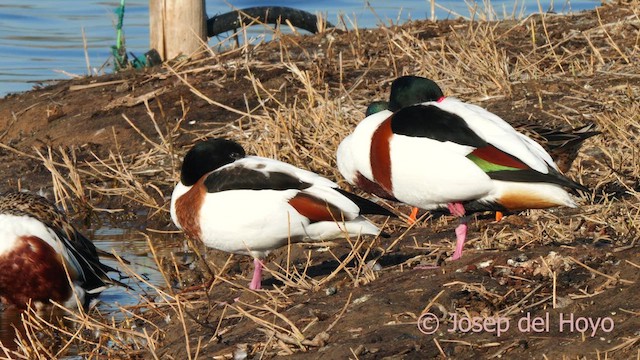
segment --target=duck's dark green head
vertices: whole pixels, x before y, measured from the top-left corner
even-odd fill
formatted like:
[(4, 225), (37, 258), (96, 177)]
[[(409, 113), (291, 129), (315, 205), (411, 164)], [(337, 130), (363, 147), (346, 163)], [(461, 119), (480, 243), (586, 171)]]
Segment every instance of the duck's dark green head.
[(384, 110), (388, 110), (389, 108), (389, 102), (385, 101), (374, 101), (367, 107), (365, 115), (367, 117), (376, 113), (380, 112)]
[(435, 82), (427, 78), (415, 76), (401, 76), (392, 83), (390, 95), (389, 110), (394, 112), (404, 107), (413, 105), (429, 101), (436, 101), (444, 96), (443, 92)]

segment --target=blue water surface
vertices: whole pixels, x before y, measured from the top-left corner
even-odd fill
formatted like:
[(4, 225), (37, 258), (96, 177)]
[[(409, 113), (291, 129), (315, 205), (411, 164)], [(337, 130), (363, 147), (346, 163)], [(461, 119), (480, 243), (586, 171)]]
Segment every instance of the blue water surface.
[[(35, 85), (46, 80), (112, 72), (111, 46), (115, 44), (116, 34), (115, 30), (116, 16), (114, 12), (121, 2), (100, 0), (70, 1), (5, 0), (0, 5), (0, 98), (7, 94), (29, 90)], [(381, 23), (402, 23), (410, 19), (425, 19), (431, 16), (429, 0), (400, 0), (396, 1), (368, 0), (330, 0), (322, 2), (321, 8), (316, 1), (293, 0), (269, 1), (230, 0), (226, 1), (207, 1), (207, 14), (211, 16), (231, 11), (230, 5), (236, 8), (273, 5), (294, 7), (314, 13), (320, 12), (335, 24), (345, 24), (350, 28), (355, 24), (361, 28), (375, 27)], [(600, 0), (555, 1), (547, 0), (494, 0), (490, 1), (436, 0), (436, 18), (441, 19), (469, 15), (472, 9), (488, 18), (494, 15), (521, 17), (534, 12), (542, 11), (570, 12), (591, 9), (600, 4)], [(127, 0), (124, 25), (127, 50), (139, 56), (145, 53), (149, 47), (148, 32), (148, 0)], [(86, 50), (89, 61), (89, 67), (85, 57), (85, 47), (82, 35), (83, 30), (86, 37)], [(341, 15), (346, 21), (339, 21)], [(214, 38), (211, 43), (218, 42)]]

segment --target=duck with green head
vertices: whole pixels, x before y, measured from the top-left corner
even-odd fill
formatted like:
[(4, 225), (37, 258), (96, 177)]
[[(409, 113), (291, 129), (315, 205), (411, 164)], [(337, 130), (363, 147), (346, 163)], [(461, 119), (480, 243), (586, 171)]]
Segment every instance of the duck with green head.
[(368, 109), (370, 113), (339, 146), (337, 153), (339, 171), (349, 182), (379, 196), (427, 210), (446, 209), (462, 219), (456, 230), (457, 243), (452, 259), (461, 257), (467, 231), (467, 211), (511, 211), (558, 206), (577, 207), (567, 189), (587, 189), (562, 174), (550, 156), (538, 143), (517, 131), (501, 118), (476, 105), (465, 103), (452, 97), (444, 97), (440, 88), (431, 80), (415, 76), (403, 76), (392, 82), (390, 98), (387, 110), (382, 102)]

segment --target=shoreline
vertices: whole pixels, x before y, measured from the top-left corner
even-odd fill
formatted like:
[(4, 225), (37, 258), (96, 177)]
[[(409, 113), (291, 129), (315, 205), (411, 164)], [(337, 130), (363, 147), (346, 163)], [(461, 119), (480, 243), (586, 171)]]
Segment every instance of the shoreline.
[[(421, 357), (485, 358), (490, 356), (527, 357), (593, 357), (596, 353), (618, 358), (632, 358), (640, 347), (639, 290), (632, 283), (640, 281), (637, 240), (640, 181), (638, 114), (640, 110), (640, 46), (637, 35), (640, 19), (638, 5), (607, 5), (594, 10), (566, 16), (533, 15), (522, 21), (470, 22), (462, 20), (416, 21), (396, 27), (324, 33), (304, 36), (280, 35), (277, 41), (184, 60), (158, 68), (61, 82), (49, 87), (0, 99), (2, 191), (21, 188), (61, 199), (78, 226), (99, 220), (133, 227), (149, 238), (150, 250), (140, 256), (157, 260), (169, 286), (150, 286), (141, 303), (117, 312), (127, 319), (112, 328), (108, 314), (81, 313), (57, 330), (32, 317), (31, 332), (41, 334), (40, 344), (24, 340), (25, 347), (42, 355), (45, 349), (63, 350), (67, 343), (80, 354), (138, 358), (203, 356), (212, 358), (251, 357)], [(387, 97), (390, 81), (402, 74), (417, 74), (438, 80), (447, 96), (454, 96), (489, 109), (511, 123), (525, 122), (552, 128), (573, 127), (593, 123), (603, 133), (586, 141), (568, 175), (587, 185), (594, 193), (580, 197), (581, 208), (516, 213), (499, 222), (480, 215), (470, 223), (474, 235), (461, 261), (443, 262), (452, 248), (455, 218), (431, 215), (411, 229), (401, 219), (384, 225), (391, 238), (348, 242), (336, 241), (330, 252), (320, 252), (303, 245), (277, 250), (266, 264), (266, 292), (248, 291), (249, 259), (206, 250), (207, 266), (194, 255), (204, 248), (196, 243), (183, 250), (184, 237), (170, 223), (167, 200), (178, 177), (177, 170), (185, 150), (198, 138), (224, 136), (241, 142), (248, 153), (279, 159), (322, 174), (350, 190), (335, 167), (336, 146), (364, 116), (367, 103)], [(448, 314), (486, 319), (507, 314), (517, 318), (499, 338), (487, 331), (472, 331), (471, 322), (462, 324), (467, 331), (453, 331)], [(533, 318), (572, 316), (574, 328), (589, 325), (588, 334), (558, 330), (557, 320), (534, 338), (514, 325), (529, 312)], [(169, 240), (192, 257), (187, 260), (166, 254), (155, 258), (154, 243)], [(444, 322), (442, 330), (427, 335), (419, 328), (421, 315), (429, 311)], [(606, 330), (590, 338), (597, 320), (606, 319)], [(438, 270), (415, 270), (418, 265), (438, 265)], [(197, 288), (215, 275), (208, 290)], [(378, 271), (366, 264), (373, 260), (382, 267)], [(404, 214), (406, 206), (388, 204)]]

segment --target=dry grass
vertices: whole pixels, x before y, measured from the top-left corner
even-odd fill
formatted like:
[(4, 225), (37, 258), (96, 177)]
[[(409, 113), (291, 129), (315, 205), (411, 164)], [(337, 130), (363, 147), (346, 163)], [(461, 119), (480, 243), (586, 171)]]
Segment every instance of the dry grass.
[[(345, 185), (335, 166), (335, 148), (360, 120), (368, 102), (387, 96), (389, 81), (402, 74), (416, 74), (436, 79), (448, 94), (491, 108), (512, 122), (529, 121), (561, 126), (594, 122), (603, 134), (587, 142), (569, 175), (590, 186), (592, 193), (581, 196), (582, 207), (576, 211), (529, 211), (524, 221), (519, 217), (498, 224), (475, 221), (468, 248), (533, 250), (556, 243), (570, 250), (578, 240), (611, 241), (615, 251), (635, 250), (639, 230), (640, 138), (640, 88), (637, 84), (640, 60), (639, 9), (631, 7), (622, 18), (597, 16), (574, 19), (577, 31), (565, 31), (564, 20), (548, 13), (505, 22), (491, 22), (497, 11), (490, 9), (475, 14), (476, 22), (453, 21), (439, 24), (416, 22), (397, 27), (382, 27), (376, 31), (352, 30), (346, 36), (333, 31), (310, 40), (274, 31), (272, 44), (250, 39), (245, 27), (235, 34), (245, 41), (225, 54), (210, 53), (211, 57), (167, 65), (161, 74), (180, 82), (212, 107), (234, 114), (236, 120), (228, 125), (184, 130), (190, 100), (182, 99), (182, 118), (170, 121), (162, 112), (154, 112), (144, 100), (154, 132), (146, 133), (135, 125), (143, 119), (123, 118), (138, 134), (149, 150), (136, 154), (126, 154), (113, 134), (115, 145), (106, 158), (94, 154), (80, 163), (74, 149), (36, 151), (37, 157), (51, 174), (57, 202), (92, 207), (94, 197), (116, 198), (149, 210), (149, 214), (166, 218), (171, 187), (177, 179), (179, 160), (187, 148), (174, 145), (181, 136), (190, 142), (220, 135), (241, 142), (249, 153), (275, 158), (322, 174)], [(412, 228), (397, 220), (385, 226), (395, 235), (390, 244), (361, 238), (347, 240), (342, 253), (328, 252), (337, 265), (330, 273), (312, 277), (307, 271), (314, 266), (314, 255), (308, 250), (295, 266), (289, 246), (284, 261), (267, 263), (267, 272), (277, 281), (272, 290), (249, 292), (244, 277), (229, 273), (230, 258), (222, 265), (206, 260), (198, 265), (212, 282), (209, 287), (181, 293), (174, 286), (190, 287), (188, 272), (194, 271), (174, 258), (160, 258), (152, 247), (154, 234), (148, 235), (151, 251), (166, 282), (165, 286), (148, 284), (155, 292), (141, 299), (140, 305), (118, 311), (126, 319), (115, 323), (108, 314), (63, 311), (63, 322), (55, 323), (32, 311), (25, 313), (25, 329), (15, 350), (3, 349), (8, 358), (54, 358), (75, 351), (85, 356), (197, 358), (203, 356), (222, 359), (247, 354), (260, 358), (301, 353), (324, 346), (351, 308), (370, 300), (366, 295), (353, 299), (351, 295), (364, 285), (376, 286), (381, 275), (373, 265), (386, 255), (411, 249), (429, 252), (419, 257), (435, 262), (449, 247), (415, 235), (417, 230), (433, 229), (433, 233), (448, 232), (454, 223), (449, 217), (427, 217)], [(482, 316), (511, 315), (589, 298), (634, 281), (613, 273), (605, 274), (581, 259), (551, 253), (507, 267), (501, 277), (506, 282), (531, 283), (524, 291), (511, 289), (500, 293), (484, 284), (456, 280), (448, 283), (427, 304), (444, 314), (467, 309), (447, 305), (440, 298), (459, 291), (471, 294), (490, 306), (481, 311)], [(195, 75), (219, 78), (219, 73), (249, 81), (243, 108), (235, 108), (221, 102), (193, 82)], [(331, 315), (300, 311), (301, 300), (338, 287), (350, 294)], [(587, 272), (598, 282), (570, 293), (557, 293), (557, 276), (579, 271)], [(494, 356), (508, 352), (514, 345), (497, 342), (482, 345), (434, 337), (439, 353), (444, 354), (442, 347), (454, 342), (477, 349), (501, 346)], [(605, 354), (616, 354), (637, 347), (639, 337), (630, 337), (604, 350)], [(415, 321), (424, 305), (412, 313), (396, 314), (398, 324)], [(419, 259), (412, 258), (383, 270), (389, 273), (401, 272)], [(225, 336), (249, 342), (227, 346), (219, 340)], [(265, 75), (278, 70), (286, 75), (278, 82)], [(241, 330), (258, 329), (259, 335), (239, 336)], [(181, 353), (165, 344), (180, 341)], [(364, 349), (350, 349), (355, 358)], [(200, 253), (200, 246), (190, 245), (193, 252)], [(219, 45), (234, 42), (231, 36)], [(387, 204), (402, 212), (398, 204)], [(635, 262), (620, 266), (637, 267)], [(321, 321), (330, 318), (329, 327)]]

